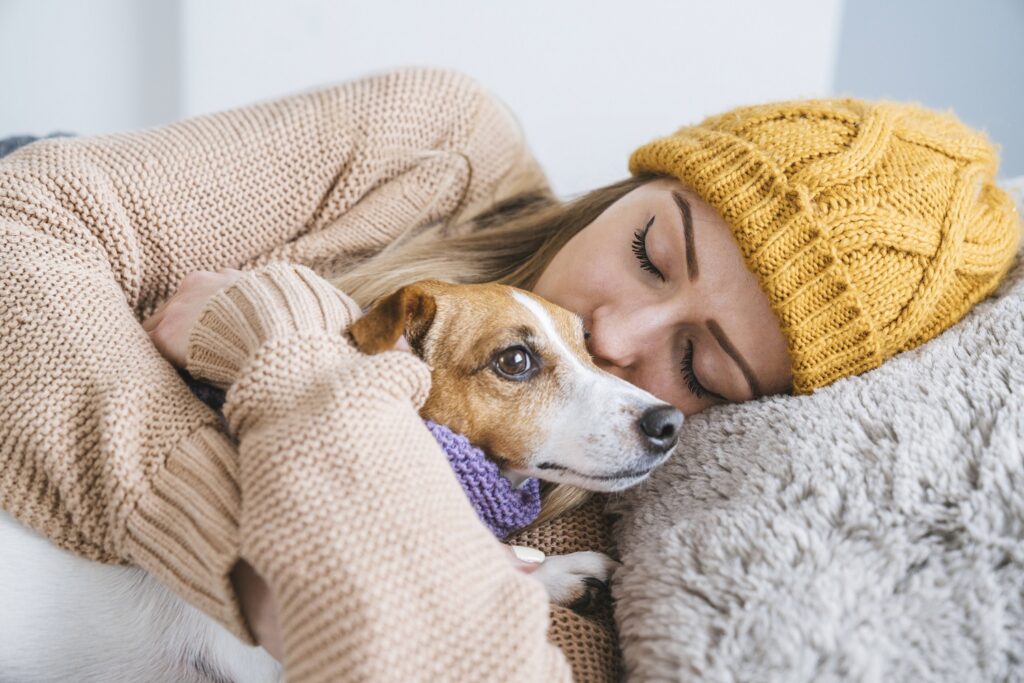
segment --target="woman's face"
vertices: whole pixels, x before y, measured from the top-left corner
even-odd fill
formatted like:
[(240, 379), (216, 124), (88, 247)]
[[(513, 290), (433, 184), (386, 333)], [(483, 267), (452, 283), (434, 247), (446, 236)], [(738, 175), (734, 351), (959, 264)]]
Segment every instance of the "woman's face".
[(598, 366), (646, 390), (690, 415), (713, 405), (789, 391), (792, 377), (790, 360), (781, 327), (755, 277), (748, 269), (730, 228), (711, 206), (673, 179), (657, 179), (620, 198), (566, 244), (551, 261), (534, 288), (535, 293), (582, 316), (589, 335), (588, 348)]

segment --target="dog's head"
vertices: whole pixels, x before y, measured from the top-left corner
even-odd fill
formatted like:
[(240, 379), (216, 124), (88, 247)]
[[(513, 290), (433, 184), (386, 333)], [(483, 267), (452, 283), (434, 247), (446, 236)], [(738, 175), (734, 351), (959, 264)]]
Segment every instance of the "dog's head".
[(430, 280), (407, 286), (381, 301), (349, 328), (357, 349), (370, 354), (392, 349), (403, 334), (413, 351), (432, 368), (432, 387), (420, 415), (466, 435), (506, 472), (601, 491), (621, 490), (638, 482), (668, 457), (676, 443), (683, 418), (679, 411), (642, 390), (596, 367), (587, 352), (581, 318), (528, 292), (504, 285), (456, 285)]

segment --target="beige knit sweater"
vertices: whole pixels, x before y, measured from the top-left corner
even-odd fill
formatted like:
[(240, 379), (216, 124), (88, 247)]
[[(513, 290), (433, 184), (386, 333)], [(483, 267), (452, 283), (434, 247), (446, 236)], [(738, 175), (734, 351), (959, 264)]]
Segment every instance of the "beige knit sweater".
[[(588, 622), (557, 608), (548, 634), (549, 607), (542, 587), (510, 567), (498, 544), (478, 521), (417, 411), (429, 387), (428, 369), (411, 355), (395, 352), (369, 357), (352, 350), (342, 334), (355, 308), (318, 274), (341, 258), (365, 256), (412, 228), (491, 202), (526, 184), (546, 182), (503, 105), (463, 75), (419, 68), (387, 73), (331, 88), (146, 131), (101, 137), (37, 142), (0, 161), (0, 506), (66, 549), (105, 563), (136, 563), (247, 642), (253, 642), (227, 575), (242, 556), (266, 578), (280, 605), (287, 677), (291, 682), (356, 680), (567, 680), (567, 661), (549, 639), (565, 647), (580, 679), (614, 675), (615, 659), (606, 623)], [(227, 266), (254, 271), (210, 302), (189, 340), (189, 370), (229, 388), (225, 411), (233, 437), (223, 432), (214, 413), (193, 397), (138, 324), (192, 271)], [(527, 538), (551, 550), (576, 549), (557, 527)]]

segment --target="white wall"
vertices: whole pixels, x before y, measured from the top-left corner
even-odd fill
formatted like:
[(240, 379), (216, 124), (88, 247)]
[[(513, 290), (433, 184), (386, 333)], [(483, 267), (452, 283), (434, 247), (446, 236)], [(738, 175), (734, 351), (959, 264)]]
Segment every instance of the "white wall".
[(839, 29), (840, 0), (748, 0), (729, 2), (534, 0), (511, 2), (393, 0), (389, 2), (333, 2), (317, 0), (283, 3), (247, 0), (186, 0), (183, 27), (185, 45), (183, 111), (188, 114), (211, 111), (261, 98), (348, 78), (390, 66), (426, 63), (458, 68), (480, 79), (518, 114), (531, 144), (559, 193), (574, 193), (625, 177), (627, 156), (639, 143), (706, 115), (740, 104), (776, 98), (824, 95), (830, 91)]
[(628, 152), (648, 139), (726, 108), (770, 99), (826, 95), (831, 92), (842, 0), (735, 0), (728, 2), (665, 0), (520, 0), (514, 3), (473, 0), (299, 1), (241, 0), (0, 0), (0, 135), (61, 129), (87, 134), (152, 125), (339, 81), (391, 66), (426, 63), (458, 68), (482, 80), (518, 114), (531, 144), (559, 193), (570, 194), (625, 177)]
[(101, 0), (0, 0), (0, 137), (23, 133), (41, 134), (58, 130), (85, 133), (98, 133), (153, 125), (173, 120), (179, 116), (178, 39), (178, 7), (175, 1)]

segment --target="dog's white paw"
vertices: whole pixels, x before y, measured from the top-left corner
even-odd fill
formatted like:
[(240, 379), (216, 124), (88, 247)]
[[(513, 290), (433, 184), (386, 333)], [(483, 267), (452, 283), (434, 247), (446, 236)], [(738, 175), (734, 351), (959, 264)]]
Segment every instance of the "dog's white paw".
[(605, 590), (609, 579), (619, 563), (602, 553), (590, 551), (583, 551), (564, 555), (548, 555), (539, 568), (530, 574), (545, 586), (552, 602), (582, 612), (587, 611), (597, 594)]

